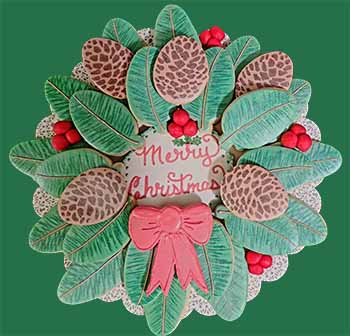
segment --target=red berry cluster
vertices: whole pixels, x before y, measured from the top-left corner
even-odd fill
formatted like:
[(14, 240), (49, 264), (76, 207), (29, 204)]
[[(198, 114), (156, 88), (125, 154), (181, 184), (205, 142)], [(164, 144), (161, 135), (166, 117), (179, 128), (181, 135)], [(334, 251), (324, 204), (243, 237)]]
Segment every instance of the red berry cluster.
[(299, 124), (293, 124), (288, 131), (284, 132), (281, 137), (280, 141), (281, 141), (282, 146), (289, 148), (298, 148), (300, 151), (305, 152), (309, 150), (312, 145), (312, 140), (310, 136), (306, 133), (306, 131), (305, 127)]
[(70, 121), (57, 121), (53, 126), (53, 131), (55, 135), (53, 136), (51, 140), (52, 146), (55, 150), (60, 151), (67, 149), (70, 145), (75, 144), (81, 141), (81, 137), (79, 133), (74, 127), (73, 123)]
[(194, 120), (190, 119), (188, 112), (183, 109), (179, 108), (173, 113), (172, 120), (168, 126), (168, 131), (171, 136), (175, 138), (178, 138), (184, 135), (187, 136), (191, 136), (189, 137), (196, 135), (198, 131), (198, 127), (196, 122)]
[(249, 272), (255, 275), (259, 275), (263, 274), (265, 269), (271, 267), (272, 263), (272, 257), (268, 255), (264, 255), (253, 251), (247, 251), (246, 254), (246, 260), (248, 264), (248, 268)]
[(203, 47), (209, 48), (212, 47), (223, 47), (222, 42), (225, 37), (225, 33), (221, 28), (217, 26), (214, 26), (208, 30), (203, 31), (199, 36), (201, 42)]

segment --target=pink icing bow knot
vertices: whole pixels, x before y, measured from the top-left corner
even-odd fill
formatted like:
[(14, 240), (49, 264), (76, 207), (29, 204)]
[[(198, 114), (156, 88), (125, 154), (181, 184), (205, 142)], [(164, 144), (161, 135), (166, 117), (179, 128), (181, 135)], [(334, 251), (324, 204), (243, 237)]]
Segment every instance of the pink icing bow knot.
[(176, 273), (179, 281), (183, 289), (186, 289), (192, 280), (197, 283), (198, 287), (207, 294), (208, 290), (198, 258), (196, 251), (193, 244), (204, 245), (209, 241), (213, 226), (213, 220), (210, 208), (204, 204), (197, 204), (182, 208), (175, 206), (167, 206), (163, 208), (159, 208), (148, 206), (138, 206), (132, 212), (129, 219), (129, 231), (132, 241), (139, 250), (146, 251), (156, 247), (150, 279), (146, 292), (149, 297), (159, 285), (166, 297), (168, 295), (176, 268)]

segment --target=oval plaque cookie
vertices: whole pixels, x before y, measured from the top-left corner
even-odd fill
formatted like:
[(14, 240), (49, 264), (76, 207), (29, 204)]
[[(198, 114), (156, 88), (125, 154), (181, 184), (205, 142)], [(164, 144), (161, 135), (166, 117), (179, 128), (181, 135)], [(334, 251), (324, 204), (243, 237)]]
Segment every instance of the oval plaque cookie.
[(82, 58), (84, 67), (88, 73), (91, 80), (101, 91), (109, 95), (118, 99), (122, 99), (126, 98), (126, 77), (128, 68), (133, 55), (131, 51), (123, 46), (119, 43), (108, 39), (100, 38), (92, 38), (85, 43), (82, 50)]
[(279, 181), (272, 173), (258, 166), (247, 164), (237, 166), (230, 172), (225, 175), (223, 183), (221, 187), (221, 195), (223, 202), (228, 209), (238, 217), (254, 221), (264, 221), (273, 219), (282, 215), (286, 210), (288, 206), (288, 194)]
[(237, 77), (235, 88), (235, 95), (237, 97), (248, 92), (263, 88), (279, 88), (287, 90), (290, 86), (293, 76), (293, 65), (292, 61), (288, 55), (280, 51), (274, 51), (262, 55), (256, 58), (244, 67)]
[(67, 223), (78, 225), (90, 225), (99, 223), (111, 217), (120, 210), (127, 200), (127, 193), (125, 180), (121, 174), (113, 169), (105, 168), (97, 168), (86, 171), (78, 176), (67, 186), (58, 202), (58, 210), (62, 219)]
[(154, 67), (153, 76), (154, 84), (158, 92), (166, 101), (176, 105), (186, 104), (190, 102), (199, 96), (203, 90), (208, 80), (208, 62), (204, 51), (199, 43), (192, 38), (184, 36), (177, 36), (166, 44), (161, 50), (156, 60)]

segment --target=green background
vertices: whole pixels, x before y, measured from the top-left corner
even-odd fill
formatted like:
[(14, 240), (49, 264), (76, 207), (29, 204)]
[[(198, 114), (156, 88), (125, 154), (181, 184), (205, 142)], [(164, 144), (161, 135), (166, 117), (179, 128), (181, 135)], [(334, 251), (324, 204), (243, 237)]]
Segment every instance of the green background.
[[(323, 141), (337, 147), (343, 154), (344, 162), (340, 171), (328, 179), (318, 188), (323, 200), (322, 213), (329, 226), (329, 236), (325, 243), (305, 250), (300, 254), (289, 258), (290, 266), (286, 275), (277, 282), (265, 283), (259, 297), (248, 304), (243, 316), (234, 323), (225, 322), (216, 317), (207, 318), (194, 313), (179, 325), (176, 335), (317, 334), (350, 334), (349, 321), (349, 177), (349, 82), (349, 3), (330, 1), (297, 1), (293, 2), (261, 1), (173, 1), (185, 7), (199, 31), (214, 25), (221, 25), (233, 38), (250, 33), (259, 39), (263, 51), (282, 50), (289, 54), (294, 61), (295, 77), (310, 80), (313, 90), (309, 115), (321, 128)], [(27, 242), (28, 232), (37, 219), (32, 207), (32, 194), (36, 187), (32, 181), (11, 167), (7, 158), (10, 147), (19, 142), (33, 138), (36, 125), (49, 112), (43, 93), (43, 83), (48, 76), (54, 74), (67, 74), (80, 59), (80, 49), (86, 39), (100, 35), (105, 24), (111, 17), (122, 17), (135, 24), (137, 28), (153, 26), (157, 14), (166, 2), (126, 1), (7, 1), (1, 3), (1, 144), (1, 270), (1, 333), (5, 335), (76, 335), (80, 334), (103, 335), (148, 335), (145, 319), (126, 312), (120, 301), (110, 304), (97, 301), (78, 306), (66, 306), (56, 299), (56, 287), (63, 273), (62, 255), (40, 255), (31, 250)]]

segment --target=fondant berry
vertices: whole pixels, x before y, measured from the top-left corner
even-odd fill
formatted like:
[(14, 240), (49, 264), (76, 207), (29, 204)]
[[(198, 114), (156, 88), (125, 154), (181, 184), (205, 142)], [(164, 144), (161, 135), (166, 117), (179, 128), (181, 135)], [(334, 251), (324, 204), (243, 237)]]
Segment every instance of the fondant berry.
[(306, 128), (300, 124), (293, 124), (290, 129), (293, 133), (297, 135), (301, 134), (305, 134), (306, 132)]
[(190, 117), (187, 111), (184, 110), (179, 108), (179, 109), (176, 110), (173, 115), (173, 122), (180, 126), (183, 126), (189, 121)]
[(292, 132), (290, 131), (286, 131), (286, 132), (282, 134), (280, 141), (281, 141), (282, 146), (289, 148), (295, 148), (297, 144), (298, 140), (298, 136)]
[(177, 138), (181, 137), (184, 133), (183, 128), (175, 123), (173, 122), (168, 125), (168, 131), (171, 136), (175, 138)]
[(297, 144), (297, 148), (303, 152), (305, 152), (309, 150), (312, 145), (312, 141), (311, 137), (307, 134), (300, 134), (298, 137)]
[(207, 44), (208, 49), (210, 47), (222, 47), (222, 43), (220, 42), (221, 41), (215, 38), (210, 38)]
[(211, 37), (212, 37), (209, 30), (204, 30), (206, 31), (201, 32), (199, 36), (199, 38), (203, 46), (205, 46), (208, 42)]
[(60, 134), (56, 135), (54, 135), (51, 140), (52, 147), (56, 150), (58, 151), (62, 151), (68, 148), (70, 144), (69, 143), (67, 139), (66, 139), (64, 135)]
[(251, 265), (258, 264), (260, 261), (262, 257), (262, 254), (252, 251), (248, 251), (246, 254), (246, 260), (249, 265)]
[(272, 257), (269, 255), (263, 255), (259, 262), (260, 265), (265, 269), (271, 267), (272, 263)]
[(69, 143), (71, 144), (75, 144), (81, 141), (81, 136), (77, 130), (76, 129), (72, 129), (67, 132), (66, 132), (65, 136)]
[(248, 265), (248, 268), (249, 272), (255, 275), (259, 275), (263, 274), (264, 270), (264, 268), (259, 264), (256, 264), (252, 265)]
[(53, 132), (57, 135), (64, 134), (68, 131), (73, 128), (73, 123), (70, 121), (57, 121), (53, 126)]
[(211, 37), (212, 37), (220, 41), (222, 41), (223, 40), (225, 36), (225, 32), (219, 27), (218, 26), (214, 26), (209, 30), (210, 32)]
[(197, 134), (198, 130), (197, 123), (195, 121), (191, 120), (189, 120), (186, 124), (183, 129), (183, 134), (187, 136), (193, 136)]

